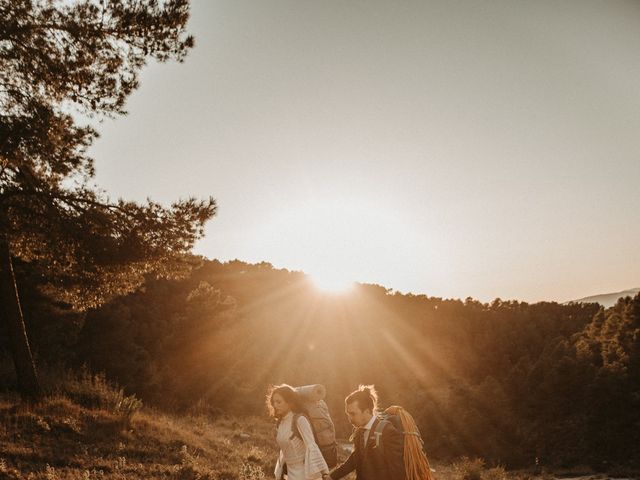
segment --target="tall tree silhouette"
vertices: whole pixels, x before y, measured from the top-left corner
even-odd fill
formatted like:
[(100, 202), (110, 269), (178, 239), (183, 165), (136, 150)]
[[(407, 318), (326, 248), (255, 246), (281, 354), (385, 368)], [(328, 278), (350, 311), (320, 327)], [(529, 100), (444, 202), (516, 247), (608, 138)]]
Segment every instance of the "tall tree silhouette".
[(77, 120), (83, 116), (112, 117), (123, 113), (127, 97), (138, 85), (138, 73), (148, 59), (182, 61), (194, 41), (185, 31), (189, 10), (189, 0), (83, 0), (72, 2), (57, 0), (0, 0), (0, 276), (0, 313), (8, 326), (19, 390), (26, 397), (38, 397), (39, 386), (21, 311), (13, 264), (16, 257), (38, 272), (45, 281), (47, 291), (79, 308), (95, 305), (117, 294), (129, 291), (141, 282), (146, 273), (170, 276), (185, 266), (184, 256), (203, 232), (203, 224), (215, 214), (215, 200), (180, 200), (167, 208), (152, 202), (141, 204), (123, 200), (113, 201), (90, 183), (94, 173), (93, 161), (86, 151), (97, 136), (97, 130)]

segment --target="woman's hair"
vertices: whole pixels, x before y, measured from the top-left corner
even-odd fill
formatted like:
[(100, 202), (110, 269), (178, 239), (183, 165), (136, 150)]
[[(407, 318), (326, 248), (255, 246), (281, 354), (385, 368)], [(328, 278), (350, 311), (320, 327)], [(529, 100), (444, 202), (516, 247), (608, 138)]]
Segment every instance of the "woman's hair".
[(377, 410), (378, 402), (378, 395), (374, 385), (360, 385), (359, 388), (347, 396), (345, 400), (345, 404), (351, 404), (357, 401), (358, 408), (362, 411), (369, 409), (373, 414)]
[(302, 401), (299, 394), (296, 392), (294, 388), (287, 384), (280, 384), (282, 385), (270, 386), (266, 396), (266, 402), (269, 413), (271, 417), (278, 419), (278, 417), (273, 406), (273, 401), (272, 399), (274, 394), (279, 394), (289, 406), (294, 413), (300, 413), (303, 409)]

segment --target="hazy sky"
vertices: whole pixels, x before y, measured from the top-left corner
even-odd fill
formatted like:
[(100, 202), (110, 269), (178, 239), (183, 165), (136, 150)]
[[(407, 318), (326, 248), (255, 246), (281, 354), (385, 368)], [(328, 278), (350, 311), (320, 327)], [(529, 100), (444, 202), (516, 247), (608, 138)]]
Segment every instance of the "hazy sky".
[(141, 87), (128, 102), (129, 115), (100, 125), (101, 137), (91, 150), (97, 161), (97, 183), (113, 196), (142, 200), (148, 197), (166, 203), (183, 196), (215, 196), (220, 209), (195, 251), (211, 258), (259, 261), (334, 279), (378, 283), (396, 290), (445, 297), (560, 301), (640, 286), (640, 20), (640, 1), (520, 1), (196, 0), (192, 2), (191, 29), (197, 44), (184, 64), (151, 65), (143, 71)]

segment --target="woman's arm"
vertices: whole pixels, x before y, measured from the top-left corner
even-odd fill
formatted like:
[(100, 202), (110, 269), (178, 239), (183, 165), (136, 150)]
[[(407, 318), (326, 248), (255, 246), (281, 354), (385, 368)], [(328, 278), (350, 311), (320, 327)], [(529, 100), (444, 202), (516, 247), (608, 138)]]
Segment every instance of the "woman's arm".
[(303, 441), (306, 449), (305, 458), (305, 470), (311, 477), (309, 478), (317, 478), (318, 474), (324, 475), (329, 473), (329, 470), (320, 450), (316, 443), (311, 426), (306, 416), (300, 415), (297, 420), (297, 426)]
[(282, 480), (283, 474), (283, 463), (284, 465), (283, 451), (281, 450), (280, 449), (279, 454), (274, 471), (274, 475), (276, 480)]

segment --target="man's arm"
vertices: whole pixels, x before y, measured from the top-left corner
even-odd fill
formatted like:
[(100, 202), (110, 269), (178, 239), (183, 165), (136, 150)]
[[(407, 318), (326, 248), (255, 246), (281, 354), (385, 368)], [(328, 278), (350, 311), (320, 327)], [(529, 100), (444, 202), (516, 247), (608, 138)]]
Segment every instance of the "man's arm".
[(388, 467), (391, 478), (390, 480), (404, 480), (406, 475), (404, 461), (404, 435), (395, 428), (392, 424), (388, 424), (383, 431), (382, 440), (384, 444), (384, 453), (385, 461)]
[(356, 466), (356, 453), (355, 448), (354, 450), (347, 459), (347, 460), (333, 470), (330, 474), (331, 479), (337, 480), (345, 476), (355, 470)]

